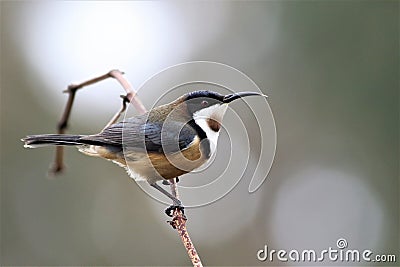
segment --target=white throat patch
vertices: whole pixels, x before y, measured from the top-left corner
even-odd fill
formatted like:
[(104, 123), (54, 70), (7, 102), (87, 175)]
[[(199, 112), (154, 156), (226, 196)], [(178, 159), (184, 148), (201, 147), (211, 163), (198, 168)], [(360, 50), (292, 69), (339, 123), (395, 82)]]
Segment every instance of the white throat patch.
[(212, 156), (215, 153), (217, 145), (219, 135), (219, 131), (215, 131), (211, 129), (207, 121), (208, 119), (212, 119), (220, 123), (221, 123), (228, 106), (227, 104), (215, 104), (215, 105), (202, 109), (194, 113), (193, 116), (195, 123), (202, 128), (203, 131), (205, 132), (210, 143), (210, 151)]

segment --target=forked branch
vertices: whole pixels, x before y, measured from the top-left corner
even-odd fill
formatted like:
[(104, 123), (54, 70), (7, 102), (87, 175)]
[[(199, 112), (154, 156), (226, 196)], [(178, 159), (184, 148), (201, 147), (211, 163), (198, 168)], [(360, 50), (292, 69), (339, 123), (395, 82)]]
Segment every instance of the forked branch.
[[(115, 78), (122, 86), (126, 93), (123, 97), (122, 108), (118, 111), (107, 125), (107, 126), (117, 121), (121, 114), (125, 111), (126, 107), (126, 103), (131, 102), (138, 112), (142, 114), (146, 112), (146, 109), (140, 100), (137, 96), (130, 83), (125, 79), (123, 75), (124, 73), (118, 70), (112, 70), (105, 74), (78, 84), (70, 84), (64, 92), (69, 94), (67, 102), (64, 111), (60, 120), (57, 126), (57, 134), (64, 134), (68, 126), (70, 116), (76, 93), (80, 89), (104, 80), (108, 78)], [(56, 146), (55, 160), (49, 172), (52, 175), (58, 174), (63, 171), (64, 167), (64, 150), (63, 146)]]

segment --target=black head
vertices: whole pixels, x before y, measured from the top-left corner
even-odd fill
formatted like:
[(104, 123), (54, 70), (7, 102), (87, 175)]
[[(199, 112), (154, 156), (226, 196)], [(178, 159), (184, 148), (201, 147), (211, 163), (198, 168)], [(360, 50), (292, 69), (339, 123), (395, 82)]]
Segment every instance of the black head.
[(237, 99), (242, 98), (248, 96), (262, 96), (267, 97), (261, 93), (253, 92), (242, 92), (225, 95), (220, 94), (216, 92), (204, 90), (199, 91), (194, 91), (189, 93), (184, 96), (184, 100), (187, 106), (189, 113), (192, 114), (202, 109), (210, 107), (217, 104), (221, 105), (223, 104), (227, 104)]
[(224, 96), (218, 93), (210, 91), (203, 90), (201, 91), (197, 91), (191, 92), (185, 95), (185, 102), (187, 106), (187, 108), (190, 114), (192, 114), (202, 109), (218, 104), (222, 104)]

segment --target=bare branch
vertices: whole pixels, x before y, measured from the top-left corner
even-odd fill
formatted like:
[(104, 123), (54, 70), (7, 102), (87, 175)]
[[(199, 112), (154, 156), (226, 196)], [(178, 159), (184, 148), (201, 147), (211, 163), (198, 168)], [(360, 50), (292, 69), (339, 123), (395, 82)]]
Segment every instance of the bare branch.
[[(194, 267), (201, 267), (203, 266), (200, 258), (190, 237), (186, 227), (186, 223), (187, 219), (182, 210), (176, 208), (173, 213), (173, 217), (172, 221), (169, 221), (170, 225), (175, 229), (176, 229), (179, 235), (191, 261)], [(175, 182), (175, 178), (170, 185), (171, 191), (174, 196), (179, 199), (179, 195), (176, 180)]]

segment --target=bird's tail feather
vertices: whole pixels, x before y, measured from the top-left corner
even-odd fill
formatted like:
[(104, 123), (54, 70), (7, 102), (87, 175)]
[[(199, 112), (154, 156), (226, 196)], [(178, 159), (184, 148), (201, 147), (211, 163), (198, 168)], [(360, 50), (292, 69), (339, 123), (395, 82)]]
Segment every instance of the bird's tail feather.
[(29, 148), (34, 148), (38, 147), (51, 145), (68, 146), (73, 146), (86, 144), (88, 143), (80, 139), (85, 136), (83, 135), (76, 135), (56, 134), (45, 134), (41, 135), (31, 135), (26, 137), (21, 140), (25, 142), (24, 147)]

